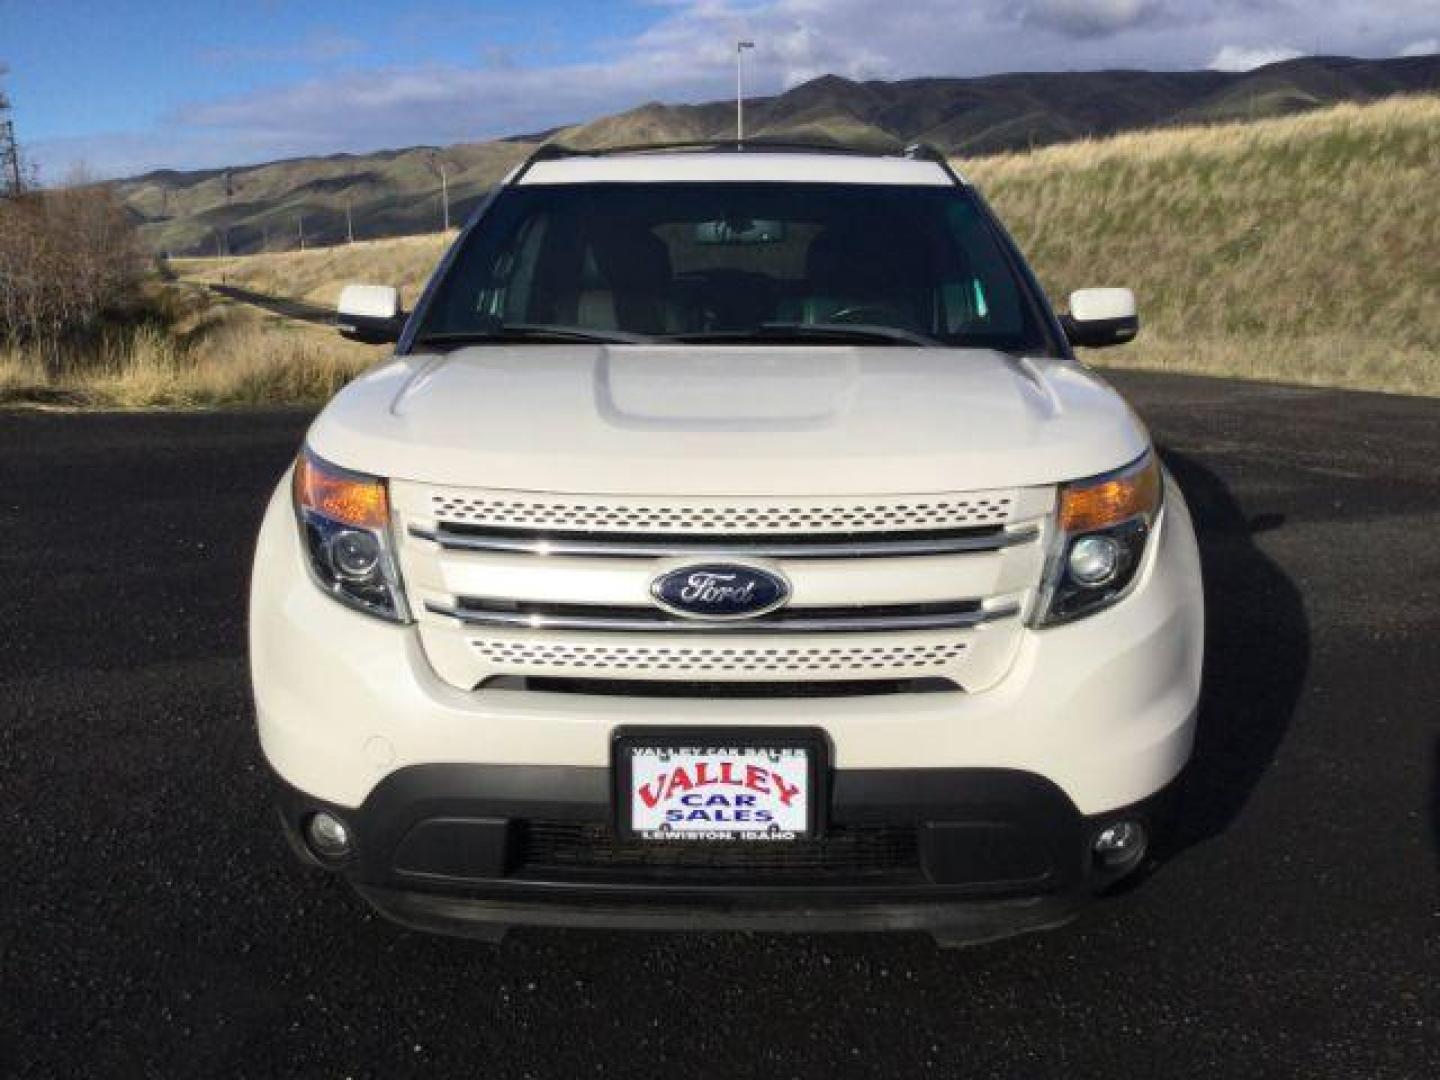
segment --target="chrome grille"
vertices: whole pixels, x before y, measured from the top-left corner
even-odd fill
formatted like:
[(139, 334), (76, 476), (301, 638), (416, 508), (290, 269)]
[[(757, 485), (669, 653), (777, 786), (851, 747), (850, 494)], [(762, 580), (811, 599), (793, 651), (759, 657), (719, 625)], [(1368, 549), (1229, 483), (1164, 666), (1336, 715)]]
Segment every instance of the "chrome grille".
[(520, 497), (484, 496), (435, 491), (430, 497), (430, 510), (436, 520), (483, 526), (562, 532), (660, 532), (731, 534), (840, 533), (932, 530), (1001, 525), (1011, 520), (1015, 504), (1013, 492), (991, 492), (962, 496), (875, 498), (857, 502), (834, 500), (755, 500), (679, 499), (662, 501), (569, 496), (556, 497), (537, 494)]
[[(563, 685), (573, 692), (612, 692), (628, 683), (647, 690), (715, 686), (786, 698), (807, 685), (823, 696), (836, 686), (934, 684), (952, 692), (980, 692), (994, 685), (1016, 656), (1023, 615), (1043, 566), (1047, 515), (1053, 512), (1054, 490), (1040, 487), (896, 495), (814, 496), (632, 496), (467, 488), (392, 481), (403, 573), (428, 660), (442, 680), (457, 688), (538, 689), (530, 683)], [(653, 601), (654, 580), (685, 559), (762, 560), (791, 581), (791, 603), (748, 620), (685, 618)]]

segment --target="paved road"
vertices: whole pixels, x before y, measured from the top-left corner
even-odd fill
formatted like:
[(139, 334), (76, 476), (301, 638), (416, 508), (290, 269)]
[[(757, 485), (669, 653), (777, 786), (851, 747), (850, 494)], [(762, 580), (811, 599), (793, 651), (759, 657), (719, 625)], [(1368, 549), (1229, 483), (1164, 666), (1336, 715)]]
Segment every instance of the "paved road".
[(264, 496), (306, 427), (301, 413), (189, 416), (0, 414), (0, 1033), (0, 1076), (398, 1076), (424, 1071), (482, 1076), (1160, 1076), (1433, 1077), (1440, 1074), (1440, 911), (1437, 894), (1440, 661), (1440, 403), (1132, 375), (1118, 380), (1150, 419), (1198, 511), (1210, 591), (1212, 640), (1203, 731), (1182, 837), (1146, 881), (1053, 933), (946, 954), (920, 936), (764, 937), (518, 931), (501, 948), (413, 935), (373, 918), (341, 886), (294, 865), (275, 830), (247, 707), (242, 639), (247, 557)]

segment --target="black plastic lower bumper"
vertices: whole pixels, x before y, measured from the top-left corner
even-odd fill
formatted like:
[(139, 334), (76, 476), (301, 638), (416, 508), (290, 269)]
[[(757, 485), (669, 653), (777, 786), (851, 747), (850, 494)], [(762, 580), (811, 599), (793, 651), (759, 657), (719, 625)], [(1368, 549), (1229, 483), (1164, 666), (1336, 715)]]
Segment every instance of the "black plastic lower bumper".
[[(602, 768), (437, 764), (403, 768), (383, 780), (359, 808), (336, 807), (281, 783), (278, 802), (287, 831), (301, 857), (342, 874), (382, 913), (411, 927), (494, 939), (514, 924), (628, 928), (817, 930), (920, 929), (952, 942), (984, 940), (1064, 923), (1088, 897), (1135, 867), (1101, 867), (1091, 853), (1095, 834), (1121, 817), (1153, 825), (1158, 799), (1095, 817), (1084, 817), (1057, 786), (1034, 774), (1002, 769), (835, 770), (830, 777), (826, 835), (798, 844), (657, 845), (619, 839), (612, 818), (610, 771)], [(308, 819), (322, 809), (343, 820), (353, 840), (353, 852), (342, 860), (319, 859), (302, 840)]]

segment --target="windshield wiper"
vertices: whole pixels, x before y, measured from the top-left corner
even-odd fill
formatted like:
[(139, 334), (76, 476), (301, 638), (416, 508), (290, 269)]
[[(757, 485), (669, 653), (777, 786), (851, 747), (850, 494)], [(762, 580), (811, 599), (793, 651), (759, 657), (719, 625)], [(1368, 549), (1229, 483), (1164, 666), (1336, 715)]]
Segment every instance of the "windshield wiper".
[(914, 345), (925, 347), (946, 347), (944, 343), (934, 338), (912, 330), (876, 324), (770, 322), (745, 330), (708, 331), (670, 335), (665, 339), (691, 343), (761, 340), (779, 338), (816, 341), (862, 339)]
[(420, 335), (414, 342), (418, 345), (444, 345), (499, 344), (517, 342), (589, 342), (615, 344), (634, 344), (653, 343), (659, 339), (651, 335), (615, 330), (592, 329), (583, 327), (541, 324), (511, 324), (496, 325), (492, 328), (461, 331), (439, 331)]

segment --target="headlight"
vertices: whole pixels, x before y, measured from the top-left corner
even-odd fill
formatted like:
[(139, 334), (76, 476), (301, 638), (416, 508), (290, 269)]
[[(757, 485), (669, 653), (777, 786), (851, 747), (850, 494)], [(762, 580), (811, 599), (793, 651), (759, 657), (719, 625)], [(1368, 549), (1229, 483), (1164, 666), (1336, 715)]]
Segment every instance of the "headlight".
[(297, 460), (294, 472), (294, 500), (311, 573), (318, 585), (335, 599), (370, 614), (398, 622), (410, 621), (390, 534), (388, 492), (383, 479), (342, 470), (305, 451)]
[(1056, 536), (1048, 560), (1035, 617), (1036, 625), (1051, 625), (1098, 611), (1122, 598), (1132, 588), (1141, 563), (1146, 543), (1160, 509), (1162, 493), (1160, 466), (1152, 450), (1117, 472), (1063, 485), (1059, 493)]

